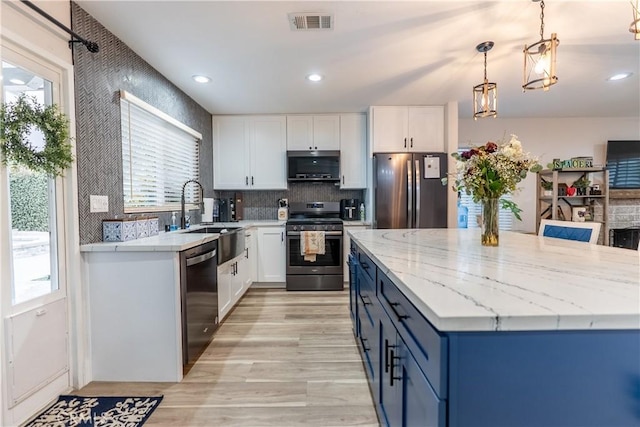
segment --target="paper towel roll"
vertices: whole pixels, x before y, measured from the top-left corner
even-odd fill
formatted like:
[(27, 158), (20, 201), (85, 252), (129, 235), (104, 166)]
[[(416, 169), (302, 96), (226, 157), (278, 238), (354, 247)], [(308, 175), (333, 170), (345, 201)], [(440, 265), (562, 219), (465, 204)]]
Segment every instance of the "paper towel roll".
[(202, 217), (201, 222), (206, 223), (212, 223), (213, 221), (213, 213), (214, 199), (212, 198), (203, 198), (204, 209), (202, 213)]

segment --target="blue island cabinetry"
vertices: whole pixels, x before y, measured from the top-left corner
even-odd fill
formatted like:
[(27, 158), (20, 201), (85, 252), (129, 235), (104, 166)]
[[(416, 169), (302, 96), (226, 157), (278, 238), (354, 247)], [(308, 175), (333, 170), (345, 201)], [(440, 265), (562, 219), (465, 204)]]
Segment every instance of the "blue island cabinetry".
[(381, 424), (389, 426), (428, 427), (584, 427), (623, 427), (640, 426), (640, 334), (637, 330), (478, 331), (438, 331), (387, 276), (383, 265), (377, 265), (353, 239), (349, 261), (350, 274), (351, 312), (356, 336)]

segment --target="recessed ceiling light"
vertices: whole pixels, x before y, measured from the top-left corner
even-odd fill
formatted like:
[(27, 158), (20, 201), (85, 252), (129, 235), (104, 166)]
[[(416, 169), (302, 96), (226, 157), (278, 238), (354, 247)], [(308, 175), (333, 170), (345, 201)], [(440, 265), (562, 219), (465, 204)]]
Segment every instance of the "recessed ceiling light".
[(201, 75), (193, 75), (192, 77), (196, 82), (201, 83), (207, 83), (211, 81), (211, 78)]
[(612, 76), (607, 79), (609, 81), (614, 81), (624, 79), (631, 76), (633, 74), (629, 72), (625, 72), (627, 73), (619, 73)]
[(16, 78), (13, 78), (9, 80), (12, 83), (18, 85), (24, 85), (25, 83), (25, 82), (21, 80)]
[(310, 81), (314, 82), (318, 82), (322, 80), (323, 78), (323, 76), (319, 74), (314, 73), (307, 76), (307, 79)]

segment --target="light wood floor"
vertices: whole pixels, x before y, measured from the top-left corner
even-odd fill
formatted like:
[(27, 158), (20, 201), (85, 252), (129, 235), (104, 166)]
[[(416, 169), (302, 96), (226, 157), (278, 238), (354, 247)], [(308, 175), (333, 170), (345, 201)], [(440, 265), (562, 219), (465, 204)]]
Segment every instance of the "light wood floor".
[(352, 330), (348, 307), (349, 292), (289, 292), (279, 289), (250, 289), (216, 333), (212, 342), (185, 376), (181, 383), (91, 383), (76, 393), (86, 395), (164, 395), (164, 400), (144, 426), (324, 426), (379, 426)]

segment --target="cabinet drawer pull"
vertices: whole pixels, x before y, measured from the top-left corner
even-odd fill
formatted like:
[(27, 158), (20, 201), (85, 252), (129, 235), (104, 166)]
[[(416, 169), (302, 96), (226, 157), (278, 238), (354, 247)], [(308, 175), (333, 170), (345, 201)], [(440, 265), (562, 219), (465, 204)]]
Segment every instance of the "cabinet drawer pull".
[(388, 339), (385, 339), (385, 356), (384, 354), (385, 360), (385, 373), (389, 372), (390, 362), (389, 353), (389, 349), (397, 347), (394, 345), (389, 345), (389, 343)]
[(394, 374), (394, 367), (395, 365), (394, 360), (399, 359), (397, 360), (401, 359), (401, 357), (395, 356), (394, 350), (390, 349), (390, 367), (389, 374), (390, 386), (393, 386), (394, 382), (394, 380), (400, 380), (403, 378), (401, 377), (395, 377)]
[(413, 137), (411, 137), (410, 140), (410, 147), (413, 148)]
[(365, 299), (366, 297), (368, 300), (368, 296), (364, 295), (360, 295), (360, 297), (362, 301), (365, 306), (367, 305), (371, 305), (373, 304), (369, 301), (368, 303)]
[(407, 148), (407, 139), (405, 136), (404, 141), (404, 148)]
[(253, 187), (254, 183), (254, 178), (252, 175), (251, 180), (251, 184)]
[(367, 341), (367, 339), (361, 337), (361, 341), (363, 348), (364, 351), (366, 352), (370, 351), (370, 348), (367, 348), (365, 344), (365, 341)]
[(401, 305), (398, 303), (389, 303), (390, 307), (394, 314), (397, 318), (398, 321), (402, 321), (403, 319), (407, 319), (410, 317), (407, 315), (400, 315), (396, 309), (395, 308), (395, 307)]
[(248, 185), (249, 183), (248, 180), (248, 176), (245, 176), (245, 185), (249, 186)]

